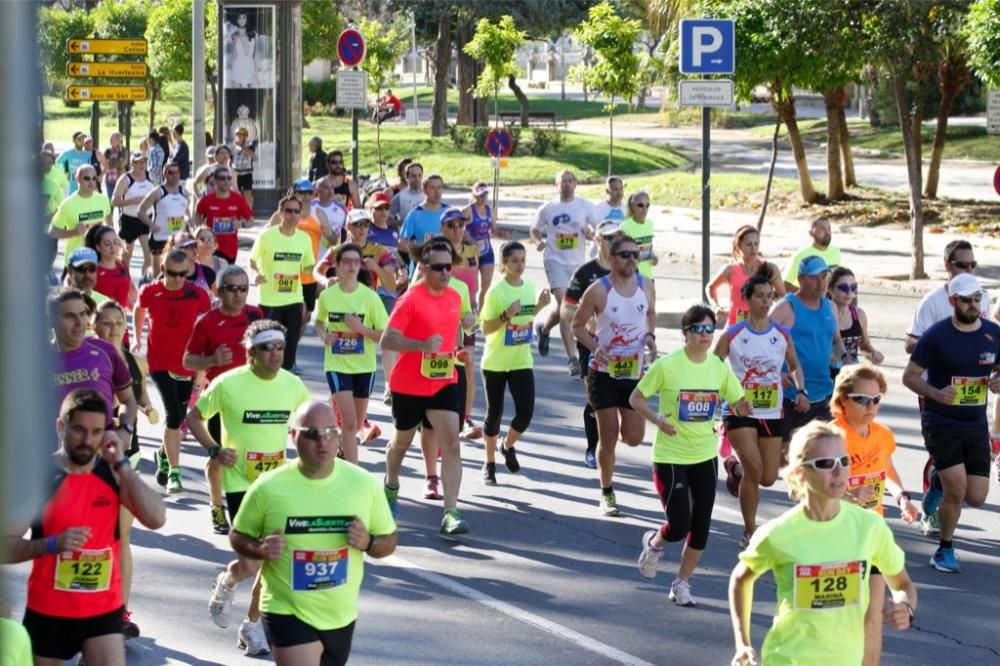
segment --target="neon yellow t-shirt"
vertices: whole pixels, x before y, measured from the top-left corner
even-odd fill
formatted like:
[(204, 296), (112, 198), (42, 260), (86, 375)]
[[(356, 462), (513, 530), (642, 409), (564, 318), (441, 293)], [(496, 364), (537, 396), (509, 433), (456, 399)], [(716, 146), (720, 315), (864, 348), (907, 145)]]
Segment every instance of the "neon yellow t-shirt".
[(281, 368), (273, 379), (265, 380), (255, 375), (248, 364), (226, 372), (216, 377), (198, 399), (196, 406), (205, 420), (217, 414), (221, 415), (221, 446), (236, 449), (237, 461), (233, 467), (223, 467), (222, 490), (228, 493), (245, 491), (261, 474), (283, 464), (290, 420), (299, 406), (311, 398), (309, 391), (300, 378)]
[(233, 524), (234, 530), (252, 537), (261, 537), (281, 529), (286, 539), (286, 546), (279, 560), (263, 562), (260, 610), (267, 613), (290, 614), (316, 629), (323, 631), (341, 628), (356, 620), (358, 599), (364, 571), (364, 552), (347, 545), (347, 532), (350, 521), (357, 515), (372, 535), (389, 535), (396, 529), (381, 483), (370, 474), (351, 463), (337, 459), (331, 474), (324, 479), (310, 479), (302, 475), (295, 462), (265, 476), (248, 490)]
[(522, 285), (518, 287), (513, 286), (504, 278), (490, 286), (485, 296), (482, 317), (486, 320), (496, 320), (514, 301), (520, 301), (521, 305), (520, 313), (504, 324), (501, 328), (486, 336), (482, 365), (483, 370), (503, 372), (522, 369), (529, 369), (533, 367), (533, 358), (531, 350), (533, 323), (536, 301), (535, 285), (527, 280), (522, 280)]
[(793, 285), (797, 288), (799, 287), (798, 277), (798, 273), (801, 262), (806, 257), (815, 255), (821, 257), (826, 263), (831, 270), (841, 264), (841, 251), (839, 247), (829, 246), (824, 250), (819, 250), (811, 245), (810, 246), (800, 249), (791, 259), (784, 272), (784, 276), (783, 280)]
[(696, 464), (714, 458), (717, 450), (717, 438), (714, 431), (714, 422), (723, 400), (731, 403), (739, 401), (743, 397), (744, 391), (737, 377), (721, 359), (710, 352), (702, 363), (693, 363), (687, 355), (683, 347), (655, 361), (639, 382), (637, 388), (646, 397), (659, 393), (659, 414), (669, 414), (667, 420), (678, 432), (672, 438), (657, 428), (652, 453), (654, 463)]
[(0, 664), (7, 666), (33, 666), (32, 646), (29, 634), (22, 624), (8, 618), (0, 618)]
[(653, 253), (654, 223), (648, 217), (642, 225), (630, 218), (619, 226), (623, 233), (633, 238), (639, 246), (640, 253), (640, 260), (638, 264), (638, 270), (641, 275), (654, 280), (652, 260)]
[(353, 331), (343, 322), (347, 314), (356, 314), (365, 326), (380, 331), (384, 330), (389, 318), (380, 297), (366, 285), (358, 284), (355, 292), (347, 293), (342, 290), (341, 285), (337, 283), (323, 291), (318, 298), (317, 309), (317, 321), (323, 322), (327, 331), (337, 333), (338, 337), (334, 344), (326, 346), (324, 356), (324, 371), (334, 371), (349, 374), (370, 373), (376, 370), (376, 343)]
[(50, 173), (43, 177), (41, 183), (41, 188), (43, 196), (43, 207), (44, 211), (47, 216), (52, 215), (56, 212), (64, 197), (65, 185), (65, 179), (60, 179), (55, 176), (63, 172), (53, 169)]
[[(461, 300), (460, 316), (464, 318), (466, 314), (472, 311), (469, 289), (466, 283), (455, 277), (451, 277), (449, 283), (449, 287), (453, 289), (459, 293)], [(456, 359), (456, 366), (464, 367), (464, 363)]]
[[(85, 224), (88, 229), (94, 225), (102, 223), (106, 217), (112, 213), (109, 199), (104, 193), (94, 192), (89, 198), (84, 198), (77, 192), (63, 200), (56, 211), (52, 220), (52, 225), (56, 228), (66, 230), (73, 230), (81, 223)], [(84, 237), (82, 235), (66, 239), (65, 253), (67, 257), (75, 248), (82, 246)]]
[(260, 273), (266, 277), (266, 281), (260, 287), (259, 303), (263, 306), (276, 307), (304, 302), (301, 279), (302, 271), (311, 271), (316, 262), (309, 236), (303, 231), (296, 229), (292, 236), (287, 236), (281, 232), (280, 225), (266, 230), (259, 235), (252, 247), (251, 257)]
[(895, 542), (891, 530), (880, 515), (842, 500), (838, 515), (828, 522), (808, 519), (801, 504), (755, 531), (748, 547), (738, 556), (755, 574), (772, 571), (777, 588), (777, 605), (773, 623), (762, 648), (762, 663), (774, 666), (801, 664), (832, 666), (862, 663), (864, 648), (864, 618), (869, 600), (869, 575), (873, 564), (884, 574), (896, 576), (904, 567), (904, 553)]

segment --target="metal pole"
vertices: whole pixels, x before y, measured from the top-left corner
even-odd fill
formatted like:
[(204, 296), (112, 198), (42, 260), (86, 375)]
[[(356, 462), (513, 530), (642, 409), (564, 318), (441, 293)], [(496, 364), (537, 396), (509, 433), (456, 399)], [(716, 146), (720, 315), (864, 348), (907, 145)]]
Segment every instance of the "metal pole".
[(351, 109), (352, 133), (352, 141), (351, 145), (352, 157), (352, 178), (356, 183), (358, 176), (358, 150), (359, 138), (358, 114), (356, 109)]
[(411, 9), (410, 14), (412, 53), (411, 59), (412, 75), (413, 105), (414, 125), (419, 124), (418, 100), (417, 91), (417, 49), (415, 31), (415, 13)]
[(205, 26), (205, 0), (193, 0), (192, 27), (192, 92), (193, 96), (192, 117), (192, 135), (191, 139), (192, 153), (192, 174), (203, 165), (205, 158), (205, 117), (206, 113), (205, 104), (206, 77), (205, 68), (205, 46), (204, 42)]
[(710, 129), (711, 111), (710, 107), (703, 107), (702, 118), (702, 299), (707, 304), (707, 297), (704, 290), (710, 279), (710, 173), (711, 169), (710, 150)]

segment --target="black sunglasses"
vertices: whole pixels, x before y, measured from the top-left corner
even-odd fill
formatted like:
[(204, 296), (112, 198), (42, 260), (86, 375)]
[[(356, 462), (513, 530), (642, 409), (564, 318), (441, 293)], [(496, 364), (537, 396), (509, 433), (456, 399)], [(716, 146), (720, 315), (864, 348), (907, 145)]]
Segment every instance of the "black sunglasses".
[(95, 273), (97, 272), (97, 266), (92, 264), (88, 264), (83, 266), (74, 266), (73, 270), (78, 272)]
[(167, 269), (164, 270), (166, 276), (178, 278), (182, 277), (186, 277), (188, 273), (185, 271), (174, 271)]
[(686, 332), (690, 332), (696, 334), (713, 334), (715, 331), (715, 324), (698, 324), (687, 326), (685, 329)]
[(453, 267), (451, 263), (437, 263), (433, 264), (429, 264), (428, 268), (433, 271), (440, 272), (451, 271)]
[(255, 346), (255, 350), (256, 349), (269, 352), (278, 351), (284, 351), (285, 347), (285, 343), (281, 342), (267, 342)]
[(246, 293), (250, 290), (248, 285), (243, 285), (225, 284), (221, 286), (222, 290), (232, 293)]
[(978, 265), (978, 261), (950, 261), (951, 264), (957, 268), (964, 270), (976, 269)]
[(982, 294), (977, 294), (970, 296), (955, 296), (961, 303), (966, 304), (977, 303), (975, 304), (981, 303), (982, 298)]
[(634, 203), (636, 204), (632, 204), (637, 208), (641, 208), (643, 209), (648, 207), (650, 205), (647, 203)]
[(301, 210), (300, 208), (292, 209), (284, 208), (283, 207), (282, 212), (292, 214), (301, 214)]
[(625, 259), (639, 259), (640, 255), (640, 251), (636, 250), (637, 251), (620, 251), (612, 254), (615, 256)]

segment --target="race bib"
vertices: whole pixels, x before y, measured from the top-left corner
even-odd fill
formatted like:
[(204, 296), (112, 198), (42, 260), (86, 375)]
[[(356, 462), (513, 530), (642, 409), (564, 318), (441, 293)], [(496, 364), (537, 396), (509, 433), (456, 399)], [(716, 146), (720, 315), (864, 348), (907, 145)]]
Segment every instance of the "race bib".
[(184, 217), (167, 217), (167, 232), (174, 233), (183, 230), (185, 227), (185, 221)]
[(646, 261), (652, 259), (653, 253), (652, 239), (648, 237), (640, 238), (635, 239), (639, 246), (640, 256), (640, 260)]
[(713, 419), (719, 399), (718, 393), (713, 391), (681, 391), (678, 395), (678, 420), (682, 422), (705, 422)]
[(236, 230), (234, 220), (230, 218), (218, 218), (213, 221), (212, 229), (214, 233), (218, 234), (221, 233), (234, 233)]
[(955, 389), (956, 393), (954, 398), (952, 404), (958, 406), (981, 406), (986, 404), (988, 384), (988, 377), (952, 377), (951, 384)]
[(291, 557), (291, 575), (293, 591), (320, 591), (343, 585), (347, 581), (349, 549), (345, 547), (337, 550), (307, 550), (293, 549)]
[(336, 336), (331, 346), (331, 353), (336, 354), (364, 354), (364, 337), (360, 334), (352, 332), (337, 332), (333, 334)]
[(641, 360), (639, 352), (634, 354), (610, 356), (607, 367), (609, 375), (615, 379), (629, 379), (634, 380), (639, 379), (641, 368)]
[(54, 585), (55, 590), (74, 592), (100, 592), (109, 589), (113, 564), (113, 550), (109, 547), (101, 550), (83, 550), (79, 552), (62, 552), (57, 554)]
[(736, 310), (735, 317), (735, 323), (739, 323), (745, 320), (748, 315), (748, 311), (744, 309), (740, 308)]
[(750, 381), (745, 384), (745, 397), (752, 405), (753, 409), (761, 409), (772, 410), (778, 408), (779, 385), (776, 383), (769, 383)]
[(873, 493), (872, 498), (860, 506), (866, 509), (873, 509), (881, 504), (883, 496), (883, 491), (885, 486), (886, 472), (882, 471), (868, 474), (849, 476), (849, 490), (855, 490), (867, 487), (872, 488)]
[(794, 572), (793, 609), (798, 610), (812, 610), (839, 609), (858, 606), (861, 601), (861, 592), (865, 569), (865, 563), (860, 561), (815, 565), (795, 565)]
[(455, 359), (453, 353), (447, 352), (423, 352), (421, 364), (421, 374), (426, 378), (434, 380), (451, 378), (453, 374)]
[(532, 336), (533, 324), (531, 320), (523, 324), (516, 324), (512, 322), (508, 322), (505, 329), (504, 346), (510, 346), (528, 344), (532, 343)]
[(476, 241), (477, 246), (480, 254), (480, 256), (486, 253), (490, 248), (490, 243), (489, 239), (481, 239)]
[(574, 233), (568, 234), (556, 233), (555, 245), (558, 250), (575, 250), (579, 244), (579, 235)]
[(283, 451), (270, 453), (247, 451), (245, 455), (245, 476), (248, 482), (252, 483), (263, 473), (275, 469), (283, 464), (285, 455)]
[(275, 273), (272, 278), (276, 286), (276, 291), (279, 293), (292, 293), (296, 290), (300, 276), (297, 274), (285, 274)]

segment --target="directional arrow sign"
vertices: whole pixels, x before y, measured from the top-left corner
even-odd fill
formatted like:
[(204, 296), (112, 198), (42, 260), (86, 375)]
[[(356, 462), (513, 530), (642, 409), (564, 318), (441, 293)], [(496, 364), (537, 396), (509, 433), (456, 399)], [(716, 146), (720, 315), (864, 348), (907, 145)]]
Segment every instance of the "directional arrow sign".
[(680, 71), (685, 74), (733, 74), (735, 65), (735, 21), (728, 19), (682, 19), (680, 23)]
[(148, 50), (147, 40), (143, 39), (76, 39), (72, 38), (67, 40), (67, 54), (107, 54), (130, 55), (145, 55)]
[(68, 62), (66, 68), (66, 74), (71, 77), (102, 77), (125, 78), (146, 78), (148, 71), (147, 64), (140, 62), (87, 63), (75, 62)]
[(72, 85), (67, 87), (67, 98), (72, 101), (143, 101), (147, 99), (147, 89), (143, 86), (86, 86)]

